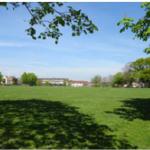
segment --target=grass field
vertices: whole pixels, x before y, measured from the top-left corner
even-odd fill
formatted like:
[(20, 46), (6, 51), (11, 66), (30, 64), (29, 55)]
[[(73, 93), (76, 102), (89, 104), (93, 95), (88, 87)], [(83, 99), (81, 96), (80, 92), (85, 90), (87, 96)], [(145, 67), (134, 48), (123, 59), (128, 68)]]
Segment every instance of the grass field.
[(36, 87), (14, 86), (9, 86), (7, 87), (0, 87), (0, 148), (150, 148), (150, 89), (146, 89), (104, 88), (80, 88), (58, 87)]

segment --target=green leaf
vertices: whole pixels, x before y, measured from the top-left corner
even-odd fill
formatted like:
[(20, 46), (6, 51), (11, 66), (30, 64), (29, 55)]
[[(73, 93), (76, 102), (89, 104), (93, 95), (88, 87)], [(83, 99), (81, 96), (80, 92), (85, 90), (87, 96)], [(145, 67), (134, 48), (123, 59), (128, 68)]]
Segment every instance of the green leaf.
[(72, 36), (75, 36), (77, 34), (73, 33), (72, 32)]
[(56, 17), (60, 25), (61, 24), (63, 27), (65, 24), (65, 23), (63, 19), (61, 18), (63, 17), (58, 16)]
[[(31, 17), (28, 22), (30, 27), (25, 31), (27, 31), (27, 35), (31, 36), (34, 39), (42, 39), (51, 38), (57, 41), (58, 41), (60, 36), (62, 36), (62, 34), (60, 31), (60, 26), (64, 26), (63, 27), (66, 25), (70, 27), (73, 33), (72, 32), (72, 36), (78, 36), (82, 33), (84, 32), (85, 34), (92, 33), (95, 31), (98, 31), (98, 29), (94, 23), (90, 20), (86, 14), (82, 13), (82, 11), (81, 10), (77, 10), (70, 6), (66, 6), (66, 8), (62, 9), (58, 9), (58, 8), (63, 6), (63, 3), (51, 2), (37, 2), (34, 6), (32, 3), (28, 2), (24, 2), (20, 3), (15, 2), (13, 3), (9, 3), (9, 7), (10, 5), (14, 8), (21, 7), (21, 6), (25, 7), (27, 11), (31, 16)], [(0, 5), (3, 6), (7, 6), (7, 3), (5, 2), (1, 2)], [(35, 32), (38, 31), (37, 33)]]
[(72, 30), (75, 30), (76, 26), (74, 25), (72, 25)]
[(0, 6), (2, 6), (6, 7), (7, 6), (7, 2), (0, 2)]
[(150, 47), (146, 48), (144, 50), (145, 53), (150, 54)]

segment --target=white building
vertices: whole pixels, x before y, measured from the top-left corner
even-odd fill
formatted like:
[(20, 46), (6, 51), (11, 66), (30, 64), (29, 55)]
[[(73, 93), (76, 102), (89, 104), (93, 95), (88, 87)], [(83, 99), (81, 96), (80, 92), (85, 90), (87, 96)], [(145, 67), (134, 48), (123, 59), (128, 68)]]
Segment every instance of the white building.
[(79, 87), (88, 86), (89, 84), (89, 82), (87, 81), (80, 81), (70, 80), (70, 86), (75, 87)]
[(144, 83), (140, 82), (142, 83), (133, 82), (132, 85), (133, 88), (140, 88), (145, 87)]
[(68, 79), (66, 78), (39, 78), (39, 79), (42, 85), (43, 84), (47, 84), (59, 86), (68, 85)]
[(2, 84), (6, 85), (10, 85), (18, 83), (17, 82), (17, 78), (13, 76), (4, 76), (2, 80)]

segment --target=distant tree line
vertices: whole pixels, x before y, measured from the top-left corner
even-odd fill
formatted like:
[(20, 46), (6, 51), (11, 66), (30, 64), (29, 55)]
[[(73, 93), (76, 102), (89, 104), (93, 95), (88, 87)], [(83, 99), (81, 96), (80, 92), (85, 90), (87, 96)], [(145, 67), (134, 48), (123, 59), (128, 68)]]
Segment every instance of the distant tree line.
[[(150, 57), (146, 57), (148, 58), (140, 58), (130, 63), (125, 66), (124, 71), (116, 73), (115, 75), (103, 78), (99, 75), (94, 76), (91, 80), (90, 86), (97, 87), (111, 86), (116, 87), (133, 87), (134, 85), (134, 84), (139, 87), (146, 87), (150, 88)], [(36, 75), (37, 74), (32, 73), (28, 73), (24, 72), (21, 76), (20, 80), (21, 84), (23, 84), (32, 86), (37, 85), (41, 85), (41, 82)], [(2, 74), (0, 71), (0, 84), (2, 84), (4, 79)], [(17, 84), (17, 78), (14, 78), (13, 80), (13, 84)], [(45, 83), (45, 85), (50, 85), (50, 83)], [(66, 83), (64, 83), (64, 85), (65, 87)]]
[(145, 87), (150, 87), (150, 57), (146, 58), (140, 58), (135, 61), (134, 61), (127, 65), (124, 72), (120, 72), (116, 73), (113, 77), (112, 84), (112, 86), (117, 86), (119, 87), (124, 86), (131, 87), (133, 83), (136, 83), (140, 85), (138, 86)]
[(150, 87), (150, 57), (146, 57), (148, 58), (140, 58), (126, 65), (123, 72), (118, 72), (114, 75), (106, 78), (107, 79), (100, 77), (102, 76), (97, 75), (91, 79), (91, 85), (94, 87), (112, 86), (115, 87), (133, 87), (134, 85), (138, 87)]
[(96, 87), (106, 87), (111, 86), (112, 76), (104, 77), (103, 77), (99, 75), (95, 75), (91, 80), (91, 85), (89, 86)]

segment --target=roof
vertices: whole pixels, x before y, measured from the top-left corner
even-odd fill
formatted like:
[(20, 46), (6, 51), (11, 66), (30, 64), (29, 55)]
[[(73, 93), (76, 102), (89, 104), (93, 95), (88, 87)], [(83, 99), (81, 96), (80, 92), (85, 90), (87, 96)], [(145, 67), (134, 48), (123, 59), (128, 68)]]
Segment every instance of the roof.
[(40, 80), (68, 80), (68, 78), (37, 78)]
[(10, 80), (12, 79), (16, 79), (16, 77), (12, 76), (4, 76), (4, 78), (6, 78)]

